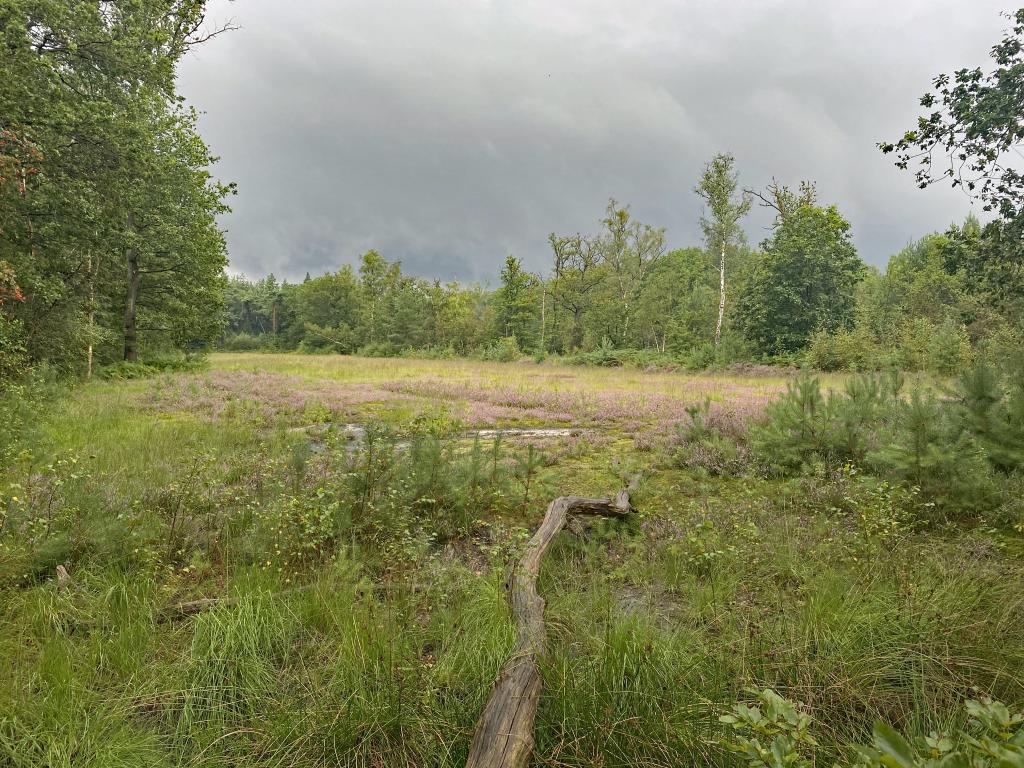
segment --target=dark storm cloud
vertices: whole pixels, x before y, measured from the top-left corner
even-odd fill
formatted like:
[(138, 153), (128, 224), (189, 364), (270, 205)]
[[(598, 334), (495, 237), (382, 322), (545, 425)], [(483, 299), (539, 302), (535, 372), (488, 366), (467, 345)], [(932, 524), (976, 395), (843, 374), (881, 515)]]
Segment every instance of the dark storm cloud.
[[(962, 218), (971, 208), (962, 194), (942, 188), (921, 191), (874, 148), (877, 140), (895, 138), (914, 123), (917, 101), (935, 73), (981, 63), (1005, 24), (993, 0), (798, 0), (686, 1), (390, 0), (212, 0), (211, 19), (234, 19), (242, 28), (206, 44), (182, 65), (180, 90), (205, 113), (201, 130), (221, 160), (217, 174), (240, 185), (226, 224), (233, 271), (295, 278), (334, 269), (372, 247), (424, 277), (494, 280), (503, 255), (514, 252), (535, 270), (547, 266), (547, 232), (594, 231), (609, 196), (630, 204), (639, 219), (667, 228), (671, 246), (698, 244), (700, 205), (692, 190), (704, 162), (718, 150), (735, 153), (744, 184), (761, 187), (774, 176), (786, 183), (815, 178), (822, 200), (836, 203), (852, 222), (856, 244), (865, 258), (879, 264), (910, 240)], [(769, 217), (760, 211), (746, 222), (749, 240), (760, 241)]]

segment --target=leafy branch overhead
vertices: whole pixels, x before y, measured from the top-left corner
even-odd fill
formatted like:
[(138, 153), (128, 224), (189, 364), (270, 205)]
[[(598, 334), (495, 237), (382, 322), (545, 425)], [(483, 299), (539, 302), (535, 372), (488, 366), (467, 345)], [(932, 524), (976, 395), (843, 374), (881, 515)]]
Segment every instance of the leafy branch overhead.
[(895, 153), (897, 167), (913, 171), (915, 180), (922, 189), (945, 179), (981, 201), (985, 211), (994, 211), (1007, 220), (1024, 213), (1024, 177), (1020, 170), (1024, 156), (1020, 150), (1024, 138), (1024, 8), (1009, 16), (1014, 26), (990, 52), (996, 68), (986, 73), (980, 67), (959, 69), (952, 74), (942, 74), (933, 79), (933, 90), (922, 97), (919, 104), (930, 112), (919, 117), (917, 126), (895, 142), (883, 142), (878, 145), (884, 153)]

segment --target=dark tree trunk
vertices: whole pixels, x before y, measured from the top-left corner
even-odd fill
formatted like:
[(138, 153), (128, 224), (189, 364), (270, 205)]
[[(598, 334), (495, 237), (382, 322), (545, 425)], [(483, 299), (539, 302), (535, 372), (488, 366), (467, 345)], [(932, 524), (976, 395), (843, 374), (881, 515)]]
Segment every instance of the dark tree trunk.
[[(127, 274), (127, 285), (126, 304), (124, 322), (124, 361), (134, 362), (138, 360), (137, 312), (137, 301), (140, 285), (141, 275), (139, 267), (139, 257), (137, 248), (132, 245), (126, 249)], [(128, 228), (130, 235), (134, 230), (134, 215), (129, 213), (128, 222)]]
[(573, 324), (570, 344), (572, 349), (577, 351), (582, 348), (583, 335), (582, 320), (582, 308), (577, 306), (572, 309)]

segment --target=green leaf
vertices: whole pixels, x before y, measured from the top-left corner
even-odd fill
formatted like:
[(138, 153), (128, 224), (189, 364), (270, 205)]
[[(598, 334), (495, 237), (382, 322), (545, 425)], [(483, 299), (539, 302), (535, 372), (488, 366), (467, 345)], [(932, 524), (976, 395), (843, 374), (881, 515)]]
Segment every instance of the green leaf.
[(1002, 755), (994, 764), (993, 768), (1024, 768), (1024, 752), (1013, 750), (1014, 751), (1007, 750)]
[(917, 762), (914, 751), (904, 737), (889, 725), (879, 721), (874, 726), (874, 745), (881, 753), (881, 762), (890, 768), (914, 768)]
[(936, 768), (969, 768), (970, 763), (964, 754), (960, 752), (953, 752), (944, 755), (937, 761)]

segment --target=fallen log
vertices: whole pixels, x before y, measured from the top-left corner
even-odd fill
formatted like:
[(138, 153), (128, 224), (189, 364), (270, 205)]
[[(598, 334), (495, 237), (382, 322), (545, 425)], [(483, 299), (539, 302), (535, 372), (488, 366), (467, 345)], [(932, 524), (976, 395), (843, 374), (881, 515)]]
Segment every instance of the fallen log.
[[(156, 613), (155, 620), (158, 624), (180, 620), (208, 611), (218, 608), (231, 608), (237, 605), (241, 601), (242, 597), (212, 597), (177, 603), (165, 607)], [(319, 585), (315, 582), (265, 594), (272, 598), (277, 598), (306, 592), (315, 588)], [(399, 588), (407, 589), (414, 594), (424, 591), (421, 587), (414, 585), (408, 586), (385, 583), (373, 585), (370, 591), (379, 591), (386, 592), (392, 589)]]
[[(218, 608), (230, 608), (238, 605), (243, 597), (213, 597), (177, 603), (165, 607), (156, 614), (155, 619), (157, 623), (163, 623), (179, 620)], [(304, 592), (314, 588), (317, 584), (307, 584), (271, 593), (268, 595), (273, 598)]]
[(534, 745), (533, 727), (542, 685), (538, 661), (544, 649), (545, 631), (543, 616), (545, 601), (537, 592), (536, 583), (542, 559), (551, 542), (573, 516), (582, 515), (623, 517), (633, 512), (627, 490), (621, 490), (614, 499), (596, 499), (570, 496), (556, 498), (549, 506), (541, 524), (529, 542), (510, 579), (510, 604), (516, 624), (517, 642), (512, 654), (498, 675), (489, 698), (477, 723), (466, 764), (467, 768), (521, 768), (527, 764)]

